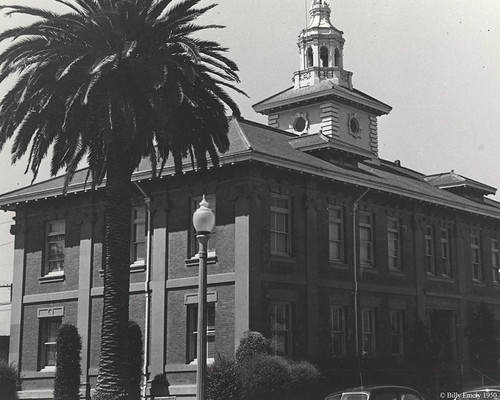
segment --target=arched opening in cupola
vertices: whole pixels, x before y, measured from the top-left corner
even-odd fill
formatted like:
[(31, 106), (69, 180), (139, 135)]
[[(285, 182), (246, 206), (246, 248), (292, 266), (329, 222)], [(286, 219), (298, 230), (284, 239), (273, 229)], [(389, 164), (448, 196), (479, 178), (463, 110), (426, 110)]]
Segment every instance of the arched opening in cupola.
[(334, 65), (336, 66), (340, 66), (340, 52), (338, 48), (336, 48), (334, 54)]
[(324, 46), (323, 45), (320, 49), (320, 55), (321, 67), (328, 67), (328, 48)]
[(313, 51), (311, 47), (310, 46), (307, 50), (307, 66), (308, 68), (313, 66)]

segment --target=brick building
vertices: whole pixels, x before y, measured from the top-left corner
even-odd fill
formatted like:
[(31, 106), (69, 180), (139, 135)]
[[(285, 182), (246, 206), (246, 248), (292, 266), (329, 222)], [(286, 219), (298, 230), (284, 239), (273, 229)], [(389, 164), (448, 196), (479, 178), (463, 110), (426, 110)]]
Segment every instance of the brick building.
[[(138, 322), (144, 333), (148, 379), (166, 371), (172, 395), (194, 398), (196, 362), (197, 264), (195, 238), (190, 218), (204, 193), (216, 215), (216, 226), (209, 242), (208, 313), (208, 357), (233, 354), (243, 332), (255, 329), (271, 339), (278, 353), (296, 359), (318, 360), (349, 355), (404, 357), (408, 349), (408, 333), (418, 317), (442, 338), (446, 360), (464, 366), (469, 360), (466, 329), (479, 302), (487, 302), (500, 326), (500, 204), (486, 197), (497, 189), (451, 172), (427, 176), (378, 157), (377, 118), (391, 111), (391, 107), (353, 88), (352, 73), (343, 69), (343, 33), (331, 25), (329, 6), (319, 0), (313, 1), (310, 24), (299, 36), (300, 68), (294, 75), (294, 86), (253, 106), (257, 111), (269, 116), (269, 126), (233, 117), (230, 122), (230, 150), (221, 157), (221, 166), (202, 172), (191, 171), (187, 161), (182, 176), (174, 176), (173, 165), (167, 165), (161, 178), (152, 179), (146, 162), (135, 171), (132, 221), (130, 319)], [(75, 323), (82, 338), (82, 392), (88, 397), (95, 382), (98, 364), (103, 287), (102, 275), (104, 220), (102, 189), (91, 190), (85, 183), (86, 171), (78, 171), (66, 194), (62, 195), (63, 176), (0, 196), (0, 209), (15, 211), (15, 249), (10, 358), (20, 368), (23, 398), (50, 398), (55, 366), (54, 337), (61, 322)]]

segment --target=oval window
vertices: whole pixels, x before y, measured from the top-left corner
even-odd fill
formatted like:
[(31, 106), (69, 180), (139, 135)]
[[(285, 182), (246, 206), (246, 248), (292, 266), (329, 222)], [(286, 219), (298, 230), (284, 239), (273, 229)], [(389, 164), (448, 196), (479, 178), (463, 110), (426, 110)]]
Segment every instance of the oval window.
[(350, 129), (351, 133), (355, 134), (359, 133), (360, 129), (359, 123), (357, 119), (353, 117), (353, 118), (350, 119), (349, 124)]
[(298, 132), (301, 132), (305, 130), (306, 126), (306, 120), (302, 117), (297, 117), (294, 121), (293, 126), (294, 130)]

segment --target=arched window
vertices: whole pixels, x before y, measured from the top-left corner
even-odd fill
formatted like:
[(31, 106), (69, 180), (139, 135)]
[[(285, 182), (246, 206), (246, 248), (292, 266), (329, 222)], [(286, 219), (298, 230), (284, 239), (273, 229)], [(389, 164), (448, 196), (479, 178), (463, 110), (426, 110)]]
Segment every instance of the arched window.
[(307, 50), (307, 66), (308, 68), (313, 66), (313, 51), (311, 47), (310, 46)]
[(321, 66), (324, 67), (328, 67), (328, 48), (324, 46), (323, 45), (320, 49), (320, 54)]
[(334, 65), (336, 66), (340, 66), (340, 52), (338, 48), (335, 49), (334, 58)]

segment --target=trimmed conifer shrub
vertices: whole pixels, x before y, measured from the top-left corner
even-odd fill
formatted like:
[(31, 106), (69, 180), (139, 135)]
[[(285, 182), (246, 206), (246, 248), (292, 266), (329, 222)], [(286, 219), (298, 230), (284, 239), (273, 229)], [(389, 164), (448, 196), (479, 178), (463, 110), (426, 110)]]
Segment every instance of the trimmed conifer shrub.
[(244, 332), (239, 345), (236, 351), (236, 360), (238, 364), (258, 354), (270, 355), (274, 354), (270, 341), (261, 334), (261, 333), (253, 331)]
[(241, 384), (236, 363), (234, 360), (218, 355), (214, 363), (207, 368), (207, 385), (206, 392), (207, 400), (236, 400), (240, 398), (240, 386)]
[(16, 388), (17, 384), (17, 372), (15, 368), (3, 362), (0, 362), (0, 394), (2, 394), (2, 400), (18, 400)]
[(141, 394), (142, 366), (143, 368), (143, 341), (141, 329), (137, 323), (133, 321), (129, 321), (128, 331), (129, 351), (129, 365), (130, 379), (129, 400), (140, 400)]
[(54, 383), (54, 400), (78, 400), (80, 387), (81, 363), (81, 339), (76, 327), (74, 325), (66, 323), (61, 325), (58, 331), (56, 342), (57, 346), (56, 371)]

